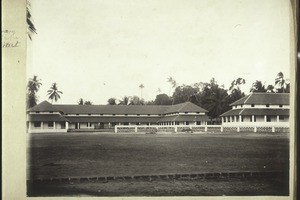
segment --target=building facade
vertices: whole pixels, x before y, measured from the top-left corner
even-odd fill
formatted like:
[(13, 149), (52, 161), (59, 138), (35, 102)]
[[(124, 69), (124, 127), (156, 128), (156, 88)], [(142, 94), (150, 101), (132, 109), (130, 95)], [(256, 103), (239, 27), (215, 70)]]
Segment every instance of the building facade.
[(169, 125), (206, 125), (209, 120), (206, 110), (190, 102), (173, 105), (55, 105), (45, 101), (37, 105), (27, 111), (27, 120), (28, 132), (66, 132), (69, 130), (73, 130), (110, 129), (117, 125), (157, 125), (162, 126)]
[(289, 93), (252, 93), (236, 101), (230, 105), (232, 109), (226, 112), (221, 115), (222, 121), (222, 125), (226, 125), (231, 126), (231, 125), (242, 126), (252, 125), (271, 126), (273, 125), (278, 126), (283, 125), (288, 126), (289, 120)]

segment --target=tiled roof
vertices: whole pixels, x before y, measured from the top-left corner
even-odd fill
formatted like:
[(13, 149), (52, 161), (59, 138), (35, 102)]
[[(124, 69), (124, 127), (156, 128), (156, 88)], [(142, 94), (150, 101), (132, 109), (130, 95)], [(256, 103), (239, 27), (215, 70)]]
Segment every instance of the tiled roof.
[(63, 116), (56, 114), (33, 114), (29, 115), (29, 121), (52, 121), (61, 122), (70, 121), (67, 119)]
[(69, 120), (74, 123), (75, 122), (93, 122), (97, 123), (102, 122), (108, 123), (106, 122), (117, 123), (122, 123), (126, 122), (131, 123), (142, 122), (155, 123), (161, 118), (159, 117), (99, 117), (101, 116), (97, 117), (91, 116), (93, 117), (68, 117)]
[(35, 106), (29, 109), (28, 111), (33, 111), (33, 112), (37, 111), (42, 112), (50, 112), (50, 111), (54, 112), (58, 112), (60, 110), (58, 109), (53, 105), (47, 101), (45, 101), (41, 102), (40, 104), (38, 104)]
[(208, 112), (200, 107), (190, 102), (183, 103), (174, 105), (53, 105), (46, 101), (45, 101), (28, 110), (31, 111), (58, 111), (62, 112), (66, 114), (134, 114), (134, 115), (138, 114), (145, 115), (150, 114), (155, 115), (167, 113), (180, 112)]
[(244, 116), (249, 115), (257, 115), (255, 116), (262, 115), (289, 115), (289, 109), (263, 109), (253, 108), (249, 109), (245, 108), (246, 109), (234, 109), (224, 113), (220, 116), (231, 116), (240, 115)]
[(164, 113), (166, 114), (168, 113), (185, 112), (208, 112), (208, 111), (190, 102), (184, 102), (186, 103), (182, 103), (170, 106), (169, 107)]
[(70, 114), (136, 114), (161, 114), (170, 106), (159, 105), (161, 106), (155, 105), (53, 105), (59, 110), (60, 110), (65, 113)]
[(178, 115), (174, 116), (169, 116), (161, 118), (158, 122), (169, 122), (180, 121), (178, 122), (187, 121), (196, 121), (194, 122), (199, 121), (207, 121), (210, 119), (205, 115)]
[(231, 104), (231, 106), (237, 105), (248, 104), (263, 105), (267, 104), (274, 105), (289, 105), (289, 93), (252, 93), (248, 95), (247, 96), (240, 99)]

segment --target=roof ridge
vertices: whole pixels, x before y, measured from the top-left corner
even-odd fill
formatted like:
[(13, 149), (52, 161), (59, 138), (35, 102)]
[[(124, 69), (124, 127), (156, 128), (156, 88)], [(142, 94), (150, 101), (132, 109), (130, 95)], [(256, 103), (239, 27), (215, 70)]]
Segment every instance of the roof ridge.
[(245, 104), (253, 94), (252, 92), (248, 97), (243, 103)]

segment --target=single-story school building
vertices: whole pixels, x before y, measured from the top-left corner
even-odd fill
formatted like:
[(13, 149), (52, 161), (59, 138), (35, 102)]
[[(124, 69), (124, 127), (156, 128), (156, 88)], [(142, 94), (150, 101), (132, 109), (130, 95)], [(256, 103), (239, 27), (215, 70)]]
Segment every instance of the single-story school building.
[(28, 132), (66, 132), (73, 129), (77, 130), (82, 129), (103, 129), (112, 128), (116, 125), (158, 125), (162, 126), (167, 125), (206, 125), (209, 120), (206, 110), (190, 102), (173, 105), (66, 105), (52, 104), (44, 100), (43, 102), (31, 108), (27, 112), (27, 120)]
[(220, 116), (222, 119), (222, 125), (227, 126), (234, 125), (238, 126), (253, 125), (262, 125), (266, 126), (271, 125), (269, 126), (275, 125), (277, 126), (284, 125), (288, 127), (289, 119), (289, 93), (252, 93), (238, 100), (231, 104), (232, 109), (224, 113)]

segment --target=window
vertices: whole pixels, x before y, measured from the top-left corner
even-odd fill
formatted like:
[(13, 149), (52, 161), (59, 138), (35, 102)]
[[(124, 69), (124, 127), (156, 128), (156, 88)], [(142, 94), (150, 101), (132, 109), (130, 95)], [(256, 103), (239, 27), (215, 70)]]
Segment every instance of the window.
[(271, 122), (271, 116), (267, 115), (267, 122)]
[(179, 122), (177, 121), (176, 120), (175, 125), (179, 125)]
[(48, 122), (48, 127), (53, 127), (54, 125), (55, 124), (51, 121), (52, 122)]
[(234, 107), (237, 108), (237, 105)]
[(80, 114), (75, 114), (78, 116)]
[(252, 122), (252, 116), (250, 116), (250, 122)]
[(185, 112), (185, 114), (188, 114), (188, 112)]
[(128, 114), (125, 114), (125, 116), (128, 116)]
[(253, 104), (251, 104), (251, 107), (255, 107), (255, 105)]
[(149, 116), (150, 116), (150, 114), (146, 114)]
[(200, 112), (196, 112), (196, 114), (200, 114)]
[(91, 116), (91, 114), (87, 114), (90, 116)]
[(34, 122), (34, 127), (41, 127), (41, 122)]
[(254, 122), (256, 122), (256, 116), (254, 116)]
[(38, 111), (34, 112), (37, 113), (41, 113)]
[(197, 121), (196, 123), (197, 125), (201, 125), (201, 121)]
[(103, 114), (100, 114), (100, 116), (103, 116)]
[(243, 105), (240, 106), (243, 107)]
[(53, 113), (53, 111), (48, 112), (51, 113)]
[(269, 104), (266, 104), (266, 107), (269, 107)]
[(112, 125), (111, 126), (113, 127), (117, 124), (114, 122), (110, 124)]
[(230, 122), (230, 117), (228, 117), (228, 122)]
[(117, 114), (112, 114), (114, 116)]
[(186, 125), (189, 125), (189, 123), (190, 122), (186, 121)]
[(139, 123), (136, 123), (136, 125), (139, 125)]
[(129, 122), (124, 122), (124, 125), (129, 125)]
[(239, 116), (236, 116), (236, 121), (239, 122)]
[(283, 107), (284, 106), (280, 104), (279, 107)]
[(244, 118), (244, 116), (241, 116), (241, 122), (243, 122)]
[(137, 114), (137, 116), (140, 116), (140, 114)]
[(279, 120), (284, 120), (285, 117), (283, 115), (279, 115)]

